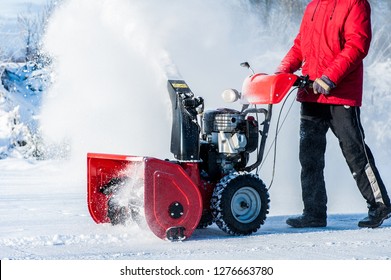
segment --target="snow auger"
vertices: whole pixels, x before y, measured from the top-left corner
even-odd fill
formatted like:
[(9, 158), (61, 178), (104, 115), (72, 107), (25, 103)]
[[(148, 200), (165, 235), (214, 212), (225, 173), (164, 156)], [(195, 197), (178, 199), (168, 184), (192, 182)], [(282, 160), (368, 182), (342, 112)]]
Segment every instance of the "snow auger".
[[(214, 223), (223, 231), (231, 235), (249, 235), (257, 231), (264, 223), (269, 210), (270, 199), (266, 185), (255, 172), (262, 162), (270, 125), (273, 104), (281, 102), (292, 87), (306, 87), (309, 83), (308, 79), (291, 74), (276, 74), (270, 75), (252, 72), (244, 81), (241, 94), (235, 89), (226, 90), (222, 97), (227, 101), (241, 100), (243, 104), (241, 111), (227, 108), (204, 111), (204, 100), (200, 97), (196, 97), (184, 80), (168, 80), (168, 90), (172, 106), (171, 152), (175, 158), (171, 160), (165, 160), (144, 156), (134, 156), (88, 153), (87, 158), (88, 170), (88, 209), (95, 223), (126, 224), (132, 220), (142, 226), (146, 224), (157, 237), (173, 241), (188, 239), (197, 228), (204, 228)], [(256, 152), (254, 162), (250, 164), (250, 155)], [(258, 116), (263, 114), (263, 122), (258, 122)], [(267, 105), (267, 108), (258, 108), (254, 105)], [(241, 64), (251, 69), (248, 63)]]

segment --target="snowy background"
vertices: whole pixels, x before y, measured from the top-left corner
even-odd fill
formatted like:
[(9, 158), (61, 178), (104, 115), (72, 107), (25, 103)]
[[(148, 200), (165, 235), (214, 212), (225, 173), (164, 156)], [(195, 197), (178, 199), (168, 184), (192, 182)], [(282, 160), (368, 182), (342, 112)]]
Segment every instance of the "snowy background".
[[(298, 29), (302, 10), (307, 1), (247, 1), (113, 0), (69, 0), (55, 5), (48, 22), (42, 22), (48, 10), (48, 0), (0, 0), (0, 33), (4, 39), (0, 45), (2, 83), (0, 96), (0, 259), (301, 259), (391, 259), (391, 221), (386, 221), (381, 229), (357, 229), (357, 221), (366, 215), (366, 206), (355, 185), (334, 138), (330, 133), (325, 172), (329, 199), (329, 221), (326, 229), (291, 229), (284, 223), (288, 215), (300, 214), (302, 210), (299, 176), (298, 149), (298, 103), (294, 104), (287, 121), (279, 134), (276, 177), (271, 191), (271, 211), (265, 225), (251, 237), (229, 237), (214, 226), (194, 233), (189, 241), (178, 243), (160, 241), (148, 231), (129, 226), (96, 225), (89, 216), (86, 203), (86, 152), (97, 152), (155, 156), (159, 158), (170, 158), (169, 147), (171, 123), (166, 81), (168, 77), (182, 77), (196, 94), (205, 98), (207, 108), (225, 107), (219, 95), (226, 88), (239, 88), (248, 71), (238, 66), (241, 61), (249, 61), (256, 71), (272, 73), (287, 50)], [(366, 61), (365, 97), (362, 114), (368, 144), (372, 148), (385, 184), (390, 187), (391, 125), (390, 98), (391, 72), (389, 29), (390, 3), (386, 0), (373, 2), (373, 16), (374, 37), (371, 52)], [(39, 50), (26, 49), (26, 38), (34, 39), (36, 24), (44, 30), (36, 45)], [(259, 175), (267, 183), (271, 181), (272, 159), (270, 154)], [(31, 58), (27, 64), (25, 59), (31, 50)]]

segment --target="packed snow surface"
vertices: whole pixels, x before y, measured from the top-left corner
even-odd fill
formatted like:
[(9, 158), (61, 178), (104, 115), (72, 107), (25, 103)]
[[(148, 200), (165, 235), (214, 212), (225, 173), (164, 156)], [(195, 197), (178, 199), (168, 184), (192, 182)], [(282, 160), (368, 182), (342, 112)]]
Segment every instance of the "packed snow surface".
[(357, 222), (366, 214), (333, 214), (328, 217), (328, 227), (319, 229), (292, 229), (284, 223), (287, 216), (269, 216), (266, 222), (256, 234), (244, 237), (235, 237), (227, 235), (215, 226), (205, 229), (196, 230), (188, 240), (181, 242), (170, 242), (159, 239), (146, 229), (140, 229), (136, 225), (120, 226), (112, 226), (108, 224), (95, 224), (88, 213), (84, 182), (73, 180), (70, 172), (71, 167), (59, 162), (42, 162), (31, 164), (19, 159), (0, 160), (2, 193), (0, 200), (0, 259), (94, 259), (108, 259), (119, 260), (124, 259), (155, 260), (180, 259), (184, 260), (195, 259), (258, 259), (311, 260), (366, 259), (391, 260), (391, 220), (386, 221), (382, 227), (377, 229), (358, 229)]

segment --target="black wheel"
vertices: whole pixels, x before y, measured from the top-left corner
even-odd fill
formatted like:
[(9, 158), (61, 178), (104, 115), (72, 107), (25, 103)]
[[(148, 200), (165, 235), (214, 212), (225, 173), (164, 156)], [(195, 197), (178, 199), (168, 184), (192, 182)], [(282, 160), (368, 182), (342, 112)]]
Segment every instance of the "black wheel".
[(206, 228), (211, 225), (212, 225), (214, 220), (213, 216), (211, 212), (207, 212), (202, 214), (200, 221), (197, 227), (197, 229), (202, 229)]
[(264, 222), (269, 211), (269, 203), (270, 201), (268, 192), (264, 183), (257, 175), (243, 172), (239, 173), (236, 172), (226, 176), (217, 184), (213, 194), (211, 202), (212, 212), (216, 223), (220, 229), (229, 234), (234, 235), (248, 235), (257, 231)]

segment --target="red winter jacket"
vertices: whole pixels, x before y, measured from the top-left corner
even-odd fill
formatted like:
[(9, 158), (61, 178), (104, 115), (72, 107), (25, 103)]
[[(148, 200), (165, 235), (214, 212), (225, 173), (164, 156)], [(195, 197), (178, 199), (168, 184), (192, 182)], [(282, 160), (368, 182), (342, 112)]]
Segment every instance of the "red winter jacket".
[(371, 36), (370, 6), (367, 0), (313, 0), (308, 4), (303, 17), (299, 33), (295, 39), (294, 44), (282, 61), (277, 71), (287, 73), (292, 73), (302, 68), (302, 75), (309, 75), (311, 81), (325, 75), (337, 85), (331, 90), (329, 95), (314, 94), (312, 90), (299, 90), (297, 100), (303, 102), (313, 102), (354, 106), (361, 106), (363, 86), (363, 59), (367, 54), (370, 46)]

